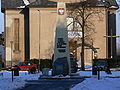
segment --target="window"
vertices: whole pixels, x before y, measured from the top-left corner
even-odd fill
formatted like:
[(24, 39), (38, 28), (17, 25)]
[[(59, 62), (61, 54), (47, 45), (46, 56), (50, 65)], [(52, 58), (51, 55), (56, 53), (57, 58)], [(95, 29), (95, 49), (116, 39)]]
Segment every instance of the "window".
[(76, 37), (82, 37), (82, 32), (80, 31), (82, 31), (80, 26), (73, 18), (69, 17), (67, 18), (67, 22), (68, 36), (70, 38), (76, 38), (74, 37), (78, 38)]
[(15, 51), (19, 51), (19, 18), (15, 18), (14, 21), (14, 47)]

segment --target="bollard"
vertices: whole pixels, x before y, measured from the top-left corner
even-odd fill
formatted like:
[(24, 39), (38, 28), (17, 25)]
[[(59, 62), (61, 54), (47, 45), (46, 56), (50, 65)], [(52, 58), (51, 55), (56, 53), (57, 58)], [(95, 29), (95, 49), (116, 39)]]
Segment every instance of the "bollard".
[(100, 69), (102, 68), (98, 68), (97, 73), (98, 71), (98, 80), (100, 80)]
[(98, 69), (98, 80), (100, 80), (100, 71)]
[(49, 74), (50, 69), (48, 68), (43, 68), (42, 70), (43, 76), (48, 76)]
[(19, 69), (17, 68), (13, 70), (14, 72), (14, 76), (19, 76)]
[(13, 81), (13, 69), (11, 70), (12, 72), (12, 83)]
[(97, 75), (97, 67), (92, 67), (92, 75)]

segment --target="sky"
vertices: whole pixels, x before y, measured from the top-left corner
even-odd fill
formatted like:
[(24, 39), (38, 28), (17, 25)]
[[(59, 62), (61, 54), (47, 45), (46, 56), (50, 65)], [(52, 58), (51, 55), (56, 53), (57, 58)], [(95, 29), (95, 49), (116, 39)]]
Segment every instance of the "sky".
[(4, 28), (4, 17), (3, 19), (4, 16), (2, 12), (1, 14), (1, 0), (0, 1), (0, 33), (3, 32)]

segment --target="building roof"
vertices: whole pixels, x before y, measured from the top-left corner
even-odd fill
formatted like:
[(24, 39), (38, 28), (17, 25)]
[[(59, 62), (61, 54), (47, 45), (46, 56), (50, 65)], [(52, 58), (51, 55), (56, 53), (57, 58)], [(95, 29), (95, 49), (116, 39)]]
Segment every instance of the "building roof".
[[(56, 4), (58, 3), (54, 2), (48, 0), (1, 0), (1, 8), (4, 9), (17, 8), (24, 8), (25, 6), (32, 7), (36, 7), (40, 6), (45, 7), (51, 7), (49, 6), (53, 7), (54, 5), (54, 7), (58, 5)], [(105, 6), (105, 4), (108, 5), (109, 3), (109, 5), (118, 7), (118, 6), (115, 0), (95, 0), (97, 5), (100, 6)], [(30, 4), (28, 4), (26, 6), (26, 1)]]
[[(24, 8), (26, 6), (32, 7), (43, 6), (56, 6), (56, 3), (51, 1), (45, 0), (33, 0), (35, 2), (32, 2), (32, 0), (5, 0), (1, 0), (1, 8), (4, 9), (8, 9), (13, 8), (11, 9), (16, 8)], [(29, 4), (26, 5), (27, 2), (25, 1), (28, 1)]]
[(57, 4), (58, 3), (47, 0), (36, 0), (36, 1), (30, 4), (29, 7), (39, 7), (37, 6), (45, 7), (49, 7), (52, 6), (50, 7), (57, 6)]
[(1, 8), (16, 8), (21, 6), (25, 6), (24, 2), (22, 1), (24, 0), (1, 0)]

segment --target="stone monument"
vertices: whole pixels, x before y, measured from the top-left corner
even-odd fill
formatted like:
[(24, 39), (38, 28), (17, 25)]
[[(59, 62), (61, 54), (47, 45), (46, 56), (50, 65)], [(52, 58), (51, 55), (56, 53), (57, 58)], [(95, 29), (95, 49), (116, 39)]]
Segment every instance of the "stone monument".
[(64, 2), (57, 2), (57, 23), (55, 33), (55, 42), (54, 53), (53, 68), (52, 74), (55, 75), (62, 75), (60, 74), (64, 75), (67, 75), (71, 73), (70, 57), (69, 47), (68, 36), (67, 26), (66, 17), (66, 3)]

